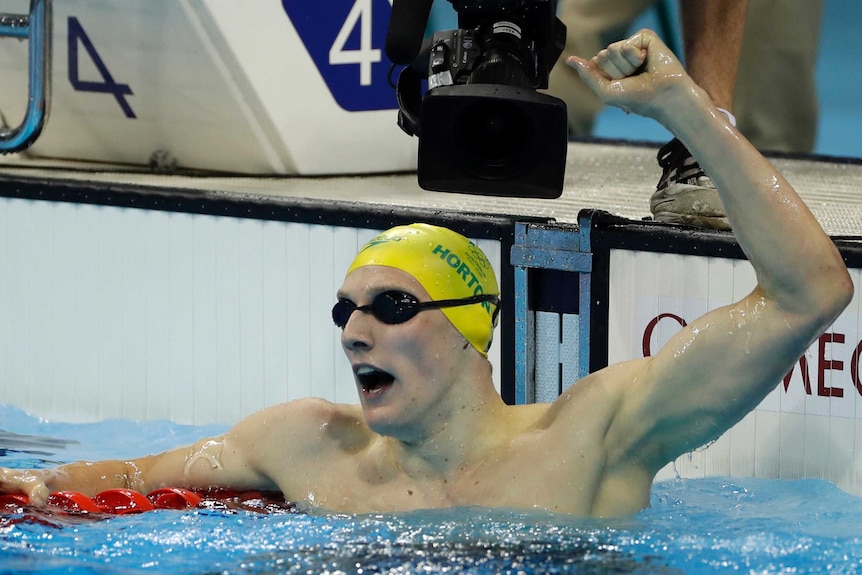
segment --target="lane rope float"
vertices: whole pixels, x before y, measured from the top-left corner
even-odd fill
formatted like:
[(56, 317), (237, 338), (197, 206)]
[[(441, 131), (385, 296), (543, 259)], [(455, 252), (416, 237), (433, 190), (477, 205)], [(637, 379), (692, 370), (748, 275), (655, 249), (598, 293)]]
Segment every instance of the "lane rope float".
[(50, 494), (44, 505), (36, 506), (30, 504), (28, 496), (23, 494), (12, 494), (0, 495), (0, 514), (19, 514), (35, 509), (41, 509), (78, 515), (94, 514), (99, 515), (121, 515), (146, 512), (161, 509), (239, 509), (264, 513), (285, 512), (295, 512), (295, 505), (285, 502), (281, 493), (273, 491), (241, 491), (226, 489), (191, 490), (178, 487), (169, 487), (155, 490), (145, 495), (130, 489), (111, 489), (100, 492), (91, 497), (76, 491), (57, 491)]

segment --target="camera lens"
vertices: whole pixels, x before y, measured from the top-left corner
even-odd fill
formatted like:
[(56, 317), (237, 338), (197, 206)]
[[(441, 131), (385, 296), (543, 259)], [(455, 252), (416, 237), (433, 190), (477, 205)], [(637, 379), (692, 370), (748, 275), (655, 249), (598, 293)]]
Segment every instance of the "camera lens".
[(456, 125), (456, 140), (462, 150), (476, 168), (497, 168), (504, 167), (520, 158), (527, 144), (530, 128), (522, 110), (511, 102), (500, 100), (474, 102), (463, 110)]

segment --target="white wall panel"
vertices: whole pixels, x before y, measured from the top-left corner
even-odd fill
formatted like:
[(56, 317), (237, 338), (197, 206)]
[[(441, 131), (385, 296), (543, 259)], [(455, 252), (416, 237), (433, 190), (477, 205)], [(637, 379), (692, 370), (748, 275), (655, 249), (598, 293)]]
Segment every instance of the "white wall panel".
[[(294, 270), (292, 277), (293, 282), (309, 281), (312, 287), (309, 297), (310, 306), (309, 324), (306, 332), (312, 341), (316, 341), (321, 348), (321, 356), (333, 358), (329, 361), (321, 361), (314, 357), (310, 357), (310, 388), (325, 397), (335, 398), (335, 370), (334, 359), (336, 346), (335, 339), (337, 335), (331, 327), (332, 321), (325, 321), (324, 311), (330, 309), (334, 299), (334, 290), (330, 288), (325, 290), (314, 286), (335, 286), (336, 273), (328, 263), (333, 260), (335, 249), (333, 235), (329, 229), (314, 227), (310, 231), (309, 255), (311, 259), (308, 278), (304, 277), (300, 270)], [(305, 347), (305, 340), (301, 345)], [(291, 350), (291, 356), (295, 352)]]
[[(147, 419), (170, 419), (172, 414), (168, 403), (160, 399), (166, 397), (172, 397), (177, 391), (171, 384), (171, 365), (169, 360), (171, 353), (171, 316), (163, 310), (170, 310), (171, 298), (171, 282), (164, 279), (172, 278), (170, 265), (171, 237), (171, 218), (145, 218), (146, 242), (141, 263), (144, 271), (142, 295), (146, 298), (146, 311), (144, 322), (146, 341), (141, 357), (145, 374), (146, 398), (143, 417)], [(92, 302), (89, 309), (94, 309), (98, 302)]]
[(855, 434), (856, 422), (853, 418), (837, 417), (829, 417), (829, 457), (828, 461), (829, 475), (833, 477), (836, 484), (843, 485), (855, 485), (854, 460), (857, 448)]
[(784, 415), (776, 411), (758, 410), (754, 412), (755, 422), (755, 428), (753, 438), (748, 438), (754, 446), (754, 466), (753, 475), (757, 477), (781, 477), (781, 417)]
[(28, 225), (29, 211), (27, 203), (19, 200), (9, 200), (0, 202), (4, 209), (3, 228), (4, 249), (1, 257), (4, 265), (0, 269), (4, 297), (0, 298), (0, 315), (4, 320), (1, 327), (3, 339), (0, 343), (0, 351), (3, 355), (4, 390), (4, 395), (11, 404), (22, 405), (29, 400), (26, 391), (32, 387), (32, 375), (28, 367), (28, 355), (30, 332), (30, 326), (28, 320), (30, 298), (28, 292), (28, 279), (25, 275), (30, 250)]
[[(169, 390), (171, 399), (164, 406), (170, 413), (169, 419), (182, 422), (195, 422), (195, 369), (194, 360), (195, 322), (195, 267), (191, 264), (195, 253), (194, 234), (195, 228), (194, 223), (196, 216), (180, 213), (169, 213), (165, 225), (169, 239), (169, 251), (162, 256), (166, 264), (165, 272), (168, 278), (162, 280), (169, 284), (169, 310), (167, 322), (169, 326), (169, 346), (166, 358), (169, 368)], [(100, 413), (99, 417), (106, 417)]]
[(238, 347), (239, 355), (238, 370), (239, 386), (234, 385), (238, 393), (238, 407), (240, 415), (257, 411), (265, 406), (264, 340), (263, 317), (265, 312), (263, 293), (264, 277), (263, 254), (267, 247), (263, 242), (263, 222), (246, 219), (238, 221), (240, 259), (239, 264), (239, 288)]
[(806, 431), (805, 422), (806, 416), (801, 413), (781, 411), (779, 425), (780, 441), (779, 445), (780, 461), (779, 477), (786, 478), (805, 477), (805, 458), (804, 454)]
[[(63, 282), (63, 277), (47, 282), (46, 277), (53, 277), (52, 270), (54, 256), (53, 251), (56, 231), (53, 226), (53, 213), (47, 205), (33, 205), (28, 231), (33, 252), (25, 272), (28, 278), (30, 302), (27, 320), (30, 325), (30, 347), (26, 352), (29, 359), (28, 365), (33, 377), (33, 382), (30, 388), (29, 399), (38, 409), (50, 409), (54, 408), (53, 389), (44, 387), (40, 382), (52, 382), (55, 372), (53, 359), (58, 353), (52, 328), (52, 321), (56, 310), (53, 301), (53, 284)], [(51, 393), (39, 393), (46, 389), (51, 389)], [(39, 257), (39, 253), (44, 253), (45, 257)]]
[(560, 379), (561, 317), (559, 313), (538, 311), (535, 314), (535, 332), (536, 336), (535, 347), (535, 403), (549, 403), (554, 401), (559, 395), (561, 391)]
[[(312, 322), (311, 297), (315, 287), (312, 283), (312, 228), (308, 226), (287, 226), (286, 235), (287, 245), (286, 274), (287, 288), (286, 292), (287, 320), (283, 328), (287, 331), (287, 348), (283, 350), (288, 360), (288, 399), (310, 396), (314, 388), (311, 378), (312, 356), (302, 352), (309, 338), (320, 338), (319, 334), (313, 333), (312, 329), (320, 327), (318, 322)], [(299, 305), (298, 302), (309, 302), (309, 305)], [(304, 273), (308, 274), (307, 278), (300, 277)]]
[[(337, 402), (357, 403), (357, 392), (329, 312), (346, 269), (359, 248), (376, 234), (376, 230), (279, 222), (121, 208), (0, 198), (0, 400), (46, 418), (69, 421), (91, 421), (107, 418), (164, 419), (197, 424), (216, 422), (229, 424), (265, 406), (300, 397), (317, 396)], [(478, 241), (499, 274), (500, 250), (499, 241)], [(489, 355), (497, 367), (500, 353), (496, 343)], [(499, 369), (494, 369), (495, 381), (499, 389)]]
[(273, 404), (288, 396), (288, 367), (294, 358), (288, 359), (289, 306), (288, 277), (288, 250), (287, 227), (277, 222), (262, 222), (262, 242), (265, 247), (261, 252), (262, 279), (260, 286), (262, 312), (261, 321), (261, 355), (263, 394), (262, 402), (266, 405)]
[(756, 448), (757, 440), (756, 411), (749, 413), (730, 430), (729, 434), (731, 442), (730, 451), (730, 466), (729, 475), (747, 477), (754, 476), (755, 472)]
[[(146, 287), (148, 272), (145, 265), (147, 245), (150, 235), (147, 224), (147, 214), (139, 210), (132, 210), (124, 217), (122, 240), (118, 255), (120, 266), (119, 272), (121, 280), (120, 289), (117, 301), (120, 307), (118, 315), (121, 319), (120, 330), (120, 373), (115, 388), (119, 393), (123, 416), (135, 419), (146, 418), (147, 388), (146, 353), (148, 343), (147, 324), (148, 299)], [(65, 215), (57, 210), (54, 215), (58, 219)]]
[(188, 350), (192, 362), (194, 380), (192, 402), (194, 406), (194, 422), (208, 423), (216, 419), (218, 414), (217, 375), (219, 368), (216, 351), (218, 343), (216, 331), (218, 327), (217, 272), (217, 262), (218, 254), (216, 246), (218, 231), (215, 217), (197, 217), (192, 220), (193, 237), (192, 244), (194, 249), (190, 263), (193, 269), (192, 283), (193, 335), (192, 348)]

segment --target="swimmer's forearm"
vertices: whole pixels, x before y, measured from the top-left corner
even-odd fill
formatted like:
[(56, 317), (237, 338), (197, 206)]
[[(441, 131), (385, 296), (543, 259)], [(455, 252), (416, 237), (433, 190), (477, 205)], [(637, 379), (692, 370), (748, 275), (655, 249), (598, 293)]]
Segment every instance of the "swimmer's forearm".
[[(67, 490), (77, 491), (91, 496), (108, 489), (131, 489), (145, 494), (162, 487), (202, 487), (219, 486), (216, 478), (200, 471), (203, 466), (194, 466), (196, 449), (186, 447), (156, 455), (152, 455), (134, 460), (108, 460), (93, 462), (78, 462), (62, 465), (54, 468), (30, 471), (42, 480), (48, 492)], [(190, 472), (193, 466), (196, 473)]]
[[(93, 462), (77, 462), (39, 471), (49, 492), (64, 490), (79, 491), (90, 497), (104, 490), (118, 488), (131, 489), (144, 494), (163, 487), (179, 487), (200, 488), (225, 486), (214, 474), (201, 472), (205, 465), (192, 465), (196, 462), (194, 449), (182, 448), (178, 450), (128, 461), (112, 460)], [(206, 469), (217, 471), (218, 467), (206, 465)]]
[(85, 461), (70, 463), (47, 469), (17, 470), (17, 481), (21, 486), (20, 491), (28, 494), (37, 503), (42, 503), (50, 492), (69, 490), (80, 492), (90, 497), (104, 490), (121, 488), (134, 490), (145, 494), (160, 487), (189, 486), (188, 465), (189, 455), (195, 451), (187, 447), (133, 460), (106, 460), (93, 462)]
[(71, 463), (48, 469), (14, 469), (0, 468), (0, 493), (12, 493), (28, 495), (32, 504), (43, 504), (51, 493), (57, 491), (78, 491), (90, 496), (107, 489), (118, 488), (132, 488), (140, 491), (142, 484), (137, 478), (134, 462), (112, 461)]
[(139, 490), (143, 487), (143, 483), (134, 461), (109, 460), (96, 462), (77, 462), (41, 471), (46, 486), (51, 492), (65, 490), (78, 491), (90, 496), (107, 489), (124, 488)]
[(200, 441), (196, 444), (132, 460), (106, 460), (94, 462), (75, 462), (48, 469), (10, 469), (0, 468), (0, 493), (22, 493), (28, 495), (34, 504), (44, 503), (50, 493), (57, 491), (77, 491), (91, 497), (104, 490), (120, 488), (131, 489), (145, 494), (163, 487), (205, 488), (220, 487), (243, 489), (276, 489), (277, 485), (251, 467), (231, 449), (224, 454), (225, 438), (212, 438)]

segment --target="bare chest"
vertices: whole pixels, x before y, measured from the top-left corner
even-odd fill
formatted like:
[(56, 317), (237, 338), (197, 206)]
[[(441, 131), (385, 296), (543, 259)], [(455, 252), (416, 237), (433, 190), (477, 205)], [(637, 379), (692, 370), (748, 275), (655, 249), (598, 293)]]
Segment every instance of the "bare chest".
[(520, 439), (504, 449), (497, 450), (475, 464), (462, 466), (443, 474), (411, 474), (363, 453), (340, 461), (325, 462), (310, 473), (303, 473), (303, 481), (295, 482), (296, 476), (286, 483), (284, 491), (289, 498), (301, 505), (334, 511), (360, 513), (405, 511), (415, 509), (472, 506), (531, 509), (536, 508), (581, 515), (590, 514), (600, 476), (601, 462), (596, 450), (587, 446), (570, 446), (562, 450), (547, 443), (546, 438), (538, 436)]

